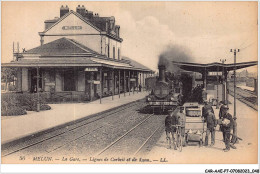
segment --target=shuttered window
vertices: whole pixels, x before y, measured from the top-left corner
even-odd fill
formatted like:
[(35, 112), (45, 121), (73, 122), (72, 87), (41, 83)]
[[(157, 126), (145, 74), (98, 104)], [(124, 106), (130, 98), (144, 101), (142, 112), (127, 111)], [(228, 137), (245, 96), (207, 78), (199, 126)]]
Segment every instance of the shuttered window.
[(118, 60), (120, 60), (120, 49), (118, 47)]
[(115, 47), (113, 47), (113, 59), (115, 59)]

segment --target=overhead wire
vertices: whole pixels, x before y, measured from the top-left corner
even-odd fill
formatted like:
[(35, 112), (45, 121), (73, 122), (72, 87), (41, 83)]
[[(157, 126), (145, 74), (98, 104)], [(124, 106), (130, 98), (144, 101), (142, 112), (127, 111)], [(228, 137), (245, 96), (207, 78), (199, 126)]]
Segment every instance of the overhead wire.
[(239, 47), (239, 48), (243, 46), (248, 40), (248, 37)]
[(252, 43), (240, 49), (240, 50), (244, 50), (249, 47), (253, 45), (255, 42), (252, 42)]

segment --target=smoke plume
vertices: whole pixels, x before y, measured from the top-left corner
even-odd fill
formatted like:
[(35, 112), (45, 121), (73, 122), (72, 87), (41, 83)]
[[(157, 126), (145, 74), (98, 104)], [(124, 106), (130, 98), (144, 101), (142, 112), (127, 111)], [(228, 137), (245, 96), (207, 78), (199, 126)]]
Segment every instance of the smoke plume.
[(186, 48), (182, 46), (176, 45), (168, 45), (166, 49), (160, 54), (159, 59), (158, 65), (165, 65), (166, 67), (166, 71), (175, 73), (179, 72), (180, 68), (179, 68), (175, 65), (173, 65), (172, 61), (181, 62), (192, 62), (192, 58), (190, 55), (190, 51)]

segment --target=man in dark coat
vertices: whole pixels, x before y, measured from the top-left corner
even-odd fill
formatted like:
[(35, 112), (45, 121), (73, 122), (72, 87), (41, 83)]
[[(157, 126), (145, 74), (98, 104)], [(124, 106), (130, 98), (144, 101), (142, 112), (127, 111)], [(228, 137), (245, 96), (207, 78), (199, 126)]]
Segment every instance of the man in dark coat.
[(202, 108), (202, 116), (205, 120), (208, 113), (208, 109), (209, 110), (214, 114), (214, 111), (211, 104), (207, 101), (204, 101), (204, 106)]
[(224, 150), (224, 152), (226, 152), (230, 150), (230, 133), (233, 128), (233, 120), (232, 115), (228, 113), (229, 108), (227, 107), (229, 106), (225, 105), (223, 107), (223, 112), (222, 125), (222, 129), (224, 136), (224, 140), (226, 148), (222, 150)]
[(208, 109), (207, 114), (204, 121), (207, 123), (207, 127), (205, 141), (205, 146), (208, 146), (208, 139), (210, 133), (211, 135), (211, 145), (212, 147), (215, 143), (215, 130), (217, 123), (215, 116), (210, 109), (209, 111)]
[[(219, 119), (223, 119), (224, 112), (224, 108), (226, 105), (226, 103), (222, 103), (222, 104), (219, 111)], [(222, 131), (223, 133), (223, 142), (225, 138), (225, 136), (224, 138), (223, 126), (221, 123), (220, 127), (220, 131)]]
[(173, 110), (169, 110), (169, 114), (166, 118), (165, 120), (165, 124), (166, 138), (168, 142), (169, 140), (169, 148), (171, 148), (171, 139), (170, 135), (171, 133), (174, 147), (175, 151), (177, 149), (176, 146), (174, 135), (174, 134), (176, 131), (176, 127), (173, 126), (178, 124), (178, 119), (174, 113), (173, 114)]

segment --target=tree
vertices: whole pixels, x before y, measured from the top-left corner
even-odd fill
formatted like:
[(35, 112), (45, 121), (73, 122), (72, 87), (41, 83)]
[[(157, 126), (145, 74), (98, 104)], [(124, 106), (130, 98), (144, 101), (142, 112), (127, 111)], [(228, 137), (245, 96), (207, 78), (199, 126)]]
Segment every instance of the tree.
[(14, 80), (17, 74), (17, 68), (2, 68), (1, 71), (1, 82), (5, 82), (5, 90), (7, 90), (7, 86), (11, 83), (9, 82), (14, 82)]

